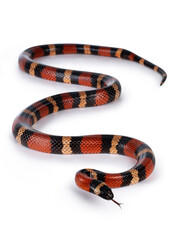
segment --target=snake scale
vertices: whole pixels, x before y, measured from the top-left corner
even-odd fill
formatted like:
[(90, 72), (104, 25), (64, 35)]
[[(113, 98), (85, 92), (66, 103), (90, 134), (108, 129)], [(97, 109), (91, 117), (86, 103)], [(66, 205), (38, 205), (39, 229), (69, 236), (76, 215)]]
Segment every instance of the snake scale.
[(111, 76), (103, 74), (65, 69), (44, 65), (33, 60), (36, 58), (61, 54), (80, 54), (93, 55), (120, 58), (136, 62), (141, 64), (161, 74), (162, 76), (161, 86), (168, 76), (163, 69), (127, 50), (120, 48), (103, 47), (99, 46), (76, 44), (51, 44), (49, 45), (42, 45), (29, 48), (22, 53), (19, 58), (19, 65), (22, 71), (34, 76), (49, 80), (72, 84), (77, 84), (95, 88), (95, 90), (63, 93), (48, 97), (34, 103), (21, 112), (14, 121), (12, 128), (13, 134), (17, 142), (31, 149), (43, 152), (55, 154), (100, 154), (102, 153), (123, 155), (135, 159), (136, 163), (132, 169), (119, 173), (106, 173), (93, 169), (84, 169), (77, 172), (75, 177), (75, 181), (78, 187), (101, 197), (107, 200), (111, 200), (120, 205), (114, 198), (111, 188), (117, 188), (134, 184), (146, 179), (153, 171), (155, 164), (155, 158), (153, 152), (149, 146), (143, 142), (133, 138), (117, 135), (100, 135), (78, 136), (58, 136), (46, 134), (36, 130), (33, 126), (36, 122), (50, 114), (67, 109), (97, 106), (112, 102), (119, 98), (121, 91), (121, 87), (118, 80)]

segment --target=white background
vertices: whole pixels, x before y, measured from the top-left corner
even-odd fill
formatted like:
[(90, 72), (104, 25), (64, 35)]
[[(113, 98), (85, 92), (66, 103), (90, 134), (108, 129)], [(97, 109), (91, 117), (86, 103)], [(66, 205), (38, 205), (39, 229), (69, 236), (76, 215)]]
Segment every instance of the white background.
[[(180, 19), (178, 1), (155, 0), (147, 1), (84, 1), (80, 0), (72, 1), (40, 1), (36, 0), (26, 1), (1, 1), (0, 28), (0, 54), (1, 58), (0, 73), (0, 117), (0, 144), (1, 148), (0, 161), (0, 239), (5, 240), (16, 239), (20, 240), (75, 239), (147, 239), (179, 239), (179, 217), (180, 212), (179, 183), (179, 170), (180, 166), (179, 151), (179, 111), (180, 93), (179, 64), (180, 48), (179, 25)], [(114, 204), (78, 189), (74, 182), (74, 174), (81, 168), (93, 168), (109, 172), (119, 172), (130, 168), (135, 163), (130, 159), (118, 156), (102, 155), (88, 155), (64, 156), (44, 154), (30, 150), (18, 145), (11, 135), (11, 126), (14, 118), (20, 111), (32, 103), (42, 98), (62, 92), (86, 90), (86, 87), (51, 82), (29, 76), (19, 70), (17, 60), (20, 53), (26, 48), (36, 45), (52, 43), (82, 43), (124, 48), (128, 49), (162, 67), (168, 74), (167, 82), (160, 88), (161, 75), (135, 63), (122, 60), (92, 56), (59, 56), (41, 59), (41, 62), (55, 66), (73, 69), (100, 72), (114, 76), (120, 80), (122, 87), (121, 99), (113, 103), (96, 108), (64, 111), (44, 119), (37, 124), (36, 128), (45, 132), (58, 135), (116, 134), (134, 137), (146, 142), (153, 150), (156, 156), (156, 168), (152, 175), (145, 181), (136, 185), (114, 190), (116, 200), (124, 203), (122, 211)]]

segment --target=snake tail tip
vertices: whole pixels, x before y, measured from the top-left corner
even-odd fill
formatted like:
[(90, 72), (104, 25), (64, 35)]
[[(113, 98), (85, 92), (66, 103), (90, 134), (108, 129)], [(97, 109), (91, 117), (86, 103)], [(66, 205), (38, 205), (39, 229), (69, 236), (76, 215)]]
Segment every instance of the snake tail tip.
[(165, 75), (162, 80), (160, 84), (160, 86), (162, 86), (166, 80), (167, 79), (167, 75)]

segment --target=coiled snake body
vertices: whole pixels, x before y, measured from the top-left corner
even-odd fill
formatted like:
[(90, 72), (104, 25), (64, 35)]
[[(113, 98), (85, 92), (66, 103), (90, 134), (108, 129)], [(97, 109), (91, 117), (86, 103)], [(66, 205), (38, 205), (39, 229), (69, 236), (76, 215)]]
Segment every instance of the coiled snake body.
[(163, 84), (167, 76), (163, 69), (127, 50), (119, 48), (102, 47), (89, 45), (71, 44), (52, 44), (33, 47), (26, 50), (19, 56), (19, 63), (21, 70), (31, 75), (53, 81), (57, 81), (72, 84), (78, 84), (96, 88), (96, 90), (66, 93), (56, 95), (45, 98), (29, 106), (15, 118), (12, 129), (14, 136), (18, 143), (35, 150), (48, 153), (61, 154), (97, 154), (104, 153), (124, 155), (136, 159), (137, 161), (134, 167), (127, 171), (119, 173), (106, 173), (92, 169), (84, 169), (77, 172), (75, 178), (77, 186), (84, 190), (88, 191), (108, 200), (112, 200), (118, 204), (113, 198), (113, 194), (111, 188), (117, 188), (137, 183), (147, 178), (153, 171), (155, 163), (155, 157), (150, 147), (146, 144), (136, 139), (128, 137), (116, 135), (101, 135), (79, 136), (56, 136), (43, 133), (33, 128), (33, 125), (39, 120), (48, 115), (65, 109), (91, 107), (102, 105), (116, 100), (120, 97), (121, 87), (119, 81), (113, 77), (102, 74), (62, 69), (44, 65), (34, 61), (35, 58), (46, 56), (61, 54), (81, 54), (96, 55), (120, 58), (136, 62), (148, 67), (156, 71), (162, 75), (161, 85)]

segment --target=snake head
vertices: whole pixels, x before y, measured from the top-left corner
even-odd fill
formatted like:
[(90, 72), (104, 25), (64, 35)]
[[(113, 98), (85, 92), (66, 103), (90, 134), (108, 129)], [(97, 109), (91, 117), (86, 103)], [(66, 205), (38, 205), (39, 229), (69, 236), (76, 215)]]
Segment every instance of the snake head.
[(112, 200), (114, 196), (112, 191), (107, 185), (103, 185), (101, 188), (101, 192), (100, 192), (99, 196), (107, 200)]
[(114, 196), (112, 190), (103, 182), (102, 181), (93, 179), (90, 184), (90, 192), (94, 193), (94, 194), (103, 198), (104, 199), (108, 200), (112, 200)]

